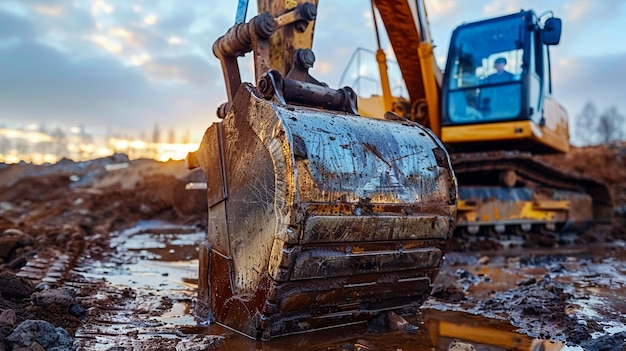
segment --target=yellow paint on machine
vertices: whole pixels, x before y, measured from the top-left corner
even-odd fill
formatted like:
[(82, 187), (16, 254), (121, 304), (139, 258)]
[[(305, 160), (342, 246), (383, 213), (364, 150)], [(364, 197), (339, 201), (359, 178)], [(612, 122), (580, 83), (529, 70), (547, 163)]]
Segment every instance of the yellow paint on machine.
[(561, 152), (565, 152), (569, 151), (569, 143), (567, 136), (550, 129), (542, 127), (532, 121), (527, 120), (523, 121), (515, 121), (481, 124), (454, 126), (446, 126), (442, 128), (441, 138), (443, 142), (452, 144), (457, 143), (486, 142), (514, 140), (523, 141), (525, 140), (538, 142), (543, 145)]
[(570, 206), (570, 202), (565, 200), (561, 201), (517, 201), (511, 207), (511, 203), (506, 204), (495, 201), (490, 201), (482, 203), (469, 202), (459, 199), (458, 204), (459, 221), (468, 223), (485, 222), (503, 222), (519, 220), (551, 221), (560, 220), (566, 220)]

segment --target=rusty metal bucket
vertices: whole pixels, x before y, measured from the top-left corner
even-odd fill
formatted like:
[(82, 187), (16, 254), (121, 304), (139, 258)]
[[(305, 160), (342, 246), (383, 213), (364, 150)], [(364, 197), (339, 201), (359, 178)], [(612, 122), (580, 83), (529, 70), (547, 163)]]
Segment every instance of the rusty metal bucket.
[(446, 243), (452, 232), (456, 213), (456, 183), (447, 152), (429, 130), (413, 122), (370, 119), (347, 113), (282, 104), (276, 99), (266, 101), (252, 85), (242, 83), (223, 122), (213, 124), (206, 132), (199, 150), (188, 157), (190, 167), (201, 167), (207, 176), (209, 213), (208, 236), (200, 251), (199, 295), (195, 313), (200, 318), (216, 321), (251, 337), (267, 340), (277, 336), (367, 321), (380, 312), (391, 310), (401, 313), (415, 312), (428, 296), (443, 258)]

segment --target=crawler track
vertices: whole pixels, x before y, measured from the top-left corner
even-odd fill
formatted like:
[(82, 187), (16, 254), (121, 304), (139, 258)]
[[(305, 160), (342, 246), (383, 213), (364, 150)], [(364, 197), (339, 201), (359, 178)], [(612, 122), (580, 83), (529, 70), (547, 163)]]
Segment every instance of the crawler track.
[[(208, 349), (219, 344), (222, 337), (218, 335), (197, 336), (198, 332), (196, 322), (189, 311), (195, 294), (197, 260), (179, 261), (174, 256), (178, 255), (183, 259), (188, 258), (197, 245), (198, 238), (204, 235), (191, 227), (169, 225), (165, 228), (117, 233), (111, 240), (113, 252), (104, 252), (97, 258), (92, 257), (96, 251), (87, 245), (84, 251), (63, 252), (55, 248), (48, 248), (41, 251), (21, 268), (15, 275), (30, 281), (41, 289), (54, 287), (69, 288), (77, 292), (77, 301), (88, 310), (82, 318), (83, 325), (76, 330), (74, 347), (79, 350), (141, 350)], [(163, 246), (167, 247), (164, 254), (156, 253)], [(146, 237), (153, 238), (154, 242), (144, 242)], [(134, 249), (142, 244), (146, 249)], [(133, 239), (133, 235), (137, 235), (140, 239)]]
[(463, 153), (451, 154), (451, 161), (455, 172), (462, 186), (465, 181), (471, 184), (476, 181), (477, 176), (485, 177), (486, 174), (495, 174), (501, 171), (512, 170), (518, 175), (520, 182), (538, 186), (577, 191), (591, 195), (594, 201), (594, 213), (597, 219), (605, 220), (612, 218), (613, 204), (608, 187), (601, 181), (592, 177), (565, 171), (541, 160), (529, 153), (514, 151), (500, 151), (496, 152), (474, 153)]
[(466, 228), (470, 228), (470, 233), (496, 231), (502, 235), (508, 226), (507, 233), (519, 232), (518, 228), (525, 228), (523, 232), (536, 231), (545, 231), (558, 233), (563, 230), (580, 233), (591, 223), (610, 223), (613, 218), (613, 202), (607, 185), (595, 178), (563, 170), (543, 161), (529, 153), (514, 151), (476, 153), (457, 153), (451, 155), (451, 161), (459, 183), (459, 213), (472, 212), (468, 217), (459, 217), (457, 234)]

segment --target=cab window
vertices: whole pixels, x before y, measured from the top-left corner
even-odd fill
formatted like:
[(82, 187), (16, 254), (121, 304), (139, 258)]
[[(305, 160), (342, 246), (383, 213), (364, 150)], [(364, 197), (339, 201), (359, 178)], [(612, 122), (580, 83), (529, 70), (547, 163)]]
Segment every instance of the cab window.
[(486, 23), (476, 26), (470, 26), (460, 29), (454, 39), (449, 66), (450, 72), (448, 86), (448, 113), (451, 123), (465, 123), (477, 120), (503, 120), (515, 118), (519, 115), (521, 107), (521, 80), (523, 69), (525, 21), (523, 17), (519, 16)]

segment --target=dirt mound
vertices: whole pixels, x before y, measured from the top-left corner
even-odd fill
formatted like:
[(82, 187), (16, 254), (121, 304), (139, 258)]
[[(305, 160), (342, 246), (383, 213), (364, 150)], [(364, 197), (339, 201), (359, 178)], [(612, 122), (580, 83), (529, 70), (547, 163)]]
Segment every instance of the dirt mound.
[(572, 172), (594, 177), (605, 182), (609, 187), (615, 203), (618, 207), (626, 205), (626, 143), (618, 143), (620, 144), (605, 145), (581, 148), (573, 147), (569, 153), (561, 155), (561, 154), (541, 156), (542, 159), (558, 167)]
[(181, 161), (159, 162), (151, 160), (141, 160), (129, 161), (125, 155), (115, 155), (110, 157), (78, 163), (68, 160), (63, 160), (53, 165), (38, 165), (22, 164), (6, 165), (0, 169), (0, 231), (15, 231), (0, 235), (0, 240), (3, 244), (0, 256), (4, 263), (3, 269), (15, 270), (20, 267), (20, 262), (15, 260), (24, 255), (33, 255), (42, 247), (51, 245), (70, 251), (81, 251), (85, 241), (96, 236), (106, 237), (110, 232), (132, 226), (136, 221), (144, 219), (166, 219), (173, 222), (204, 225), (206, 216), (206, 198), (203, 191), (187, 191), (185, 187), (190, 173)]
[[(615, 222), (611, 229), (607, 231), (608, 236), (604, 236), (607, 240), (618, 239), (626, 239), (626, 196), (626, 142), (613, 144), (579, 148), (573, 147), (569, 153), (562, 155), (551, 155), (541, 156), (542, 159), (560, 168), (571, 172), (594, 177), (606, 183), (609, 189), (615, 208)], [(594, 236), (603, 237), (604, 233), (595, 232), (590, 235)]]
[[(128, 228), (143, 219), (162, 219), (170, 222), (206, 227), (206, 192), (184, 190), (188, 181), (204, 181), (204, 175), (195, 172), (192, 178), (182, 161), (159, 162), (151, 160), (129, 160), (124, 154), (109, 157), (78, 163), (65, 159), (53, 165), (12, 164), (0, 166), (0, 314), (6, 315), (0, 328), (0, 349), (31, 345), (35, 342), (44, 347), (54, 345), (48, 340), (32, 339), (31, 333), (44, 327), (52, 337), (73, 333), (82, 323), (80, 318), (85, 312), (85, 308), (76, 302), (73, 291), (58, 289), (52, 284), (40, 284), (36, 293), (34, 285), (16, 274), (26, 263), (51, 250), (67, 257), (66, 267), (71, 267), (85, 249), (91, 255), (97, 255), (109, 250), (109, 233)], [(66, 346), (66, 340), (56, 346)]]
[(22, 278), (16, 276), (9, 272), (0, 272), (0, 296), (5, 299), (21, 299), (29, 297), (35, 290), (33, 285), (29, 281)]
[[(163, 163), (150, 160), (129, 160), (124, 154), (78, 163), (66, 159), (52, 165), (32, 165), (28, 164), (0, 165), (0, 349), (26, 344), (32, 339), (12, 337), (6, 341), (10, 335), (21, 335), (35, 327), (47, 329), (51, 336), (64, 334), (58, 327), (72, 334), (84, 321), (85, 311), (94, 306), (82, 305), (72, 292), (58, 288), (53, 282), (35, 286), (17, 275), (27, 262), (36, 264), (31, 268), (48, 270), (50, 264), (35, 260), (47, 253), (68, 255), (52, 274), (64, 274), (81, 253), (95, 259), (105, 256), (110, 247), (110, 234), (133, 226), (137, 221), (161, 219), (174, 223), (206, 228), (206, 191), (185, 190), (187, 182), (204, 182), (204, 174), (200, 171), (188, 172), (181, 161)], [(484, 301), (475, 297), (471, 287), (498, 279), (495, 269), (491, 276), (485, 267), (497, 259), (482, 261), (477, 257), (465, 264), (476, 268), (454, 269), (446, 276), (451, 280), (435, 289), (434, 296), (455, 305), (478, 305), (474, 310), (484, 315), (507, 315), (513, 323), (529, 335), (566, 340), (582, 345), (587, 349), (602, 349), (591, 336), (599, 330), (593, 319), (584, 325), (577, 323), (571, 312), (572, 296), (566, 284), (541, 275), (521, 281), (511, 289), (494, 291)], [(617, 212), (626, 215), (626, 145), (613, 147), (575, 148), (569, 155), (543, 156), (550, 162), (562, 168), (595, 176), (608, 184), (618, 207)], [(545, 268), (553, 275), (559, 272), (568, 275), (566, 258), (537, 262), (521, 257), (520, 265)], [(606, 345), (619, 345), (621, 334), (602, 341)], [(478, 251), (493, 249), (488, 243), (478, 242), (472, 247)], [(32, 320), (21, 328), (19, 334), (14, 334), (19, 324)], [(455, 256), (446, 254), (448, 262)], [(95, 288), (93, 295), (103, 292)]]

